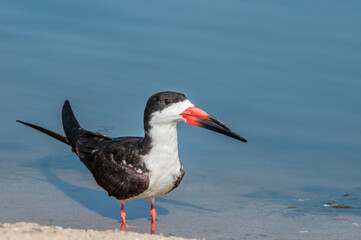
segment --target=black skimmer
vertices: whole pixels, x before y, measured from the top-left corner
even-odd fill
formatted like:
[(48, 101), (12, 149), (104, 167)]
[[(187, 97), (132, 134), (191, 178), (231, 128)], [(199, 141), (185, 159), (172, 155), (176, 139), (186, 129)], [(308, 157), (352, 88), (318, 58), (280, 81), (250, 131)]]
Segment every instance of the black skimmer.
[(68, 100), (64, 103), (62, 111), (62, 119), (65, 136), (32, 124), (17, 120), (19, 122), (42, 132), (66, 144), (70, 145), (73, 151), (90, 171), (98, 185), (108, 192), (109, 196), (113, 196), (121, 206), (122, 231), (126, 229), (126, 215), (124, 209), (124, 203), (137, 199), (144, 198), (149, 199), (151, 203), (151, 233), (155, 232), (156, 222), (155, 197), (163, 195), (178, 187), (185, 173), (182, 165), (178, 156), (177, 125), (181, 120), (189, 124), (212, 130), (247, 143), (247, 139), (233, 132), (219, 120), (199, 108), (195, 107), (183, 94), (175, 92), (161, 92), (149, 97), (144, 113), (144, 123), (145, 137), (126, 137), (112, 138), (96, 132), (87, 130), (81, 127), (74, 115)]

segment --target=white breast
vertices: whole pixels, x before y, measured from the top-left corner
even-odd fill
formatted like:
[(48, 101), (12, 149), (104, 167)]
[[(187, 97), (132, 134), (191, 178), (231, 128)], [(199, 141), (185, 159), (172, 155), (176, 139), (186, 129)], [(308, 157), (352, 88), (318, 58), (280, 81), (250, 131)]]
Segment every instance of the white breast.
[(173, 187), (175, 179), (180, 175), (181, 165), (178, 155), (178, 151), (177, 134), (176, 123), (159, 126), (153, 126), (150, 134), (152, 135), (152, 147), (149, 153), (143, 157), (146, 167), (149, 171), (149, 180), (150, 184), (148, 189), (143, 193), (139, 197), (151, 198), (159, 196), (164, 194), (170, 191)]

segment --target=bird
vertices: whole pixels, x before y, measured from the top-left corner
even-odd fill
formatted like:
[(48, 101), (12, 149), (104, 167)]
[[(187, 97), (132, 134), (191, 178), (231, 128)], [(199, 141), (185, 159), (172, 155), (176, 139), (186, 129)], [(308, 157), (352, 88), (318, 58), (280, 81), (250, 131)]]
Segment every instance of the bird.
[(72, 150), (91, 173), (97, 184), (107, 192), (109, 196), (115, 197), (117, 202), (121, 205), (120, 217), (122, 222), (121, 231), (131, 227), (127, 224), (124, 203), (143, 198), (150, 200), (151, 206), (151, 233), (155, 232), (156, 224), (155, 198), (170, 192), (178, 187), (184, 176), (185, 172), (178, 155), (177, 124), (182, 121), (188, 124), (208, 129), (246, 143), (247, 139), (235, 133), (219, 120), (193, 104), (184, 94), (171, 91), (155, 93), (148, 100), (144, 112), (144, 137), (122, 137), (112, 138), (95, 131), (90, 131), (81, 127), (73, 112), (69, 101), (65, 100), (62, 110), (62, 120), (65, 136), (55, 132), (36, 125), (19, 120), (16, 121), (40, 131), (70, 146)]

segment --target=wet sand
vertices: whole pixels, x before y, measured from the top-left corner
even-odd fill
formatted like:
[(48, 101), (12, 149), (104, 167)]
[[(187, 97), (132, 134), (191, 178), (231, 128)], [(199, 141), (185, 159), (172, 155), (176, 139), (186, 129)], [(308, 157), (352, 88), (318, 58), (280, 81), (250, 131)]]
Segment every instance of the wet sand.
[(111, 240), (115, 239), (120, 240), (136, 239), (141, 240), (145, 239), (154, 240), (181, 240), (186, 238), (174, 237), (166, 237), (161, 235), (157, 235), (143, 234), (132, 232), (123, 232), (119, 230), (112, 230), (100, 231), (89, 229), (78, 229), (64, 228), (57, 226), (43, 226), (35, 223), (19, 222), (14, 224), (6, 223), (0, 223), (0, 239), (5, 240), (25, 239), (28, 240), (55, 240), (59, 239), (64, 240), (81, 240), (85, 239), (90, 240), (94, 239)]

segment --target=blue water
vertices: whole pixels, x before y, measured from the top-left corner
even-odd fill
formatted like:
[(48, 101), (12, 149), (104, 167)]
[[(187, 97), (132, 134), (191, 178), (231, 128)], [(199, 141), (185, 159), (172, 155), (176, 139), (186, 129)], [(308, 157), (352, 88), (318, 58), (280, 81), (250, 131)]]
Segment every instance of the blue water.
[[(86, 129), (99, 130), (110, 136), (143, 136), (142, 116), (146, 101), (150, 95), (160, 91), (172, 90), (184, 93), (194, 104), (219, 118), (232, 129), (250, 140), (246, 144), (203, 129), (183, 124), (179, 126), (179, 152), (187, 174), (179, 188), (157, 200), (158, 220), (157, 233), (187, 237), (216, 239), (361, 239), (361, 126), (361, 3), (357, 1), (174, 1), (18, 1), (5, 0), (0, 3), (0, 222), (30, 221), (76, 228), (112, 229), (119, 228), (119, 205), (97, 186), (86, 169), (65, 145), (16, 123), (15, 119), (28, 121), (61, 133), (61, 107), (65, 99), (69, 99), (80, 122)], [(137, 232), (149, 232), (149, 202), (140, 200), (126, 205), (127, 217)], [(349, 209), (330, 208), (336, 204), (348, 204), (354, 207)]]

